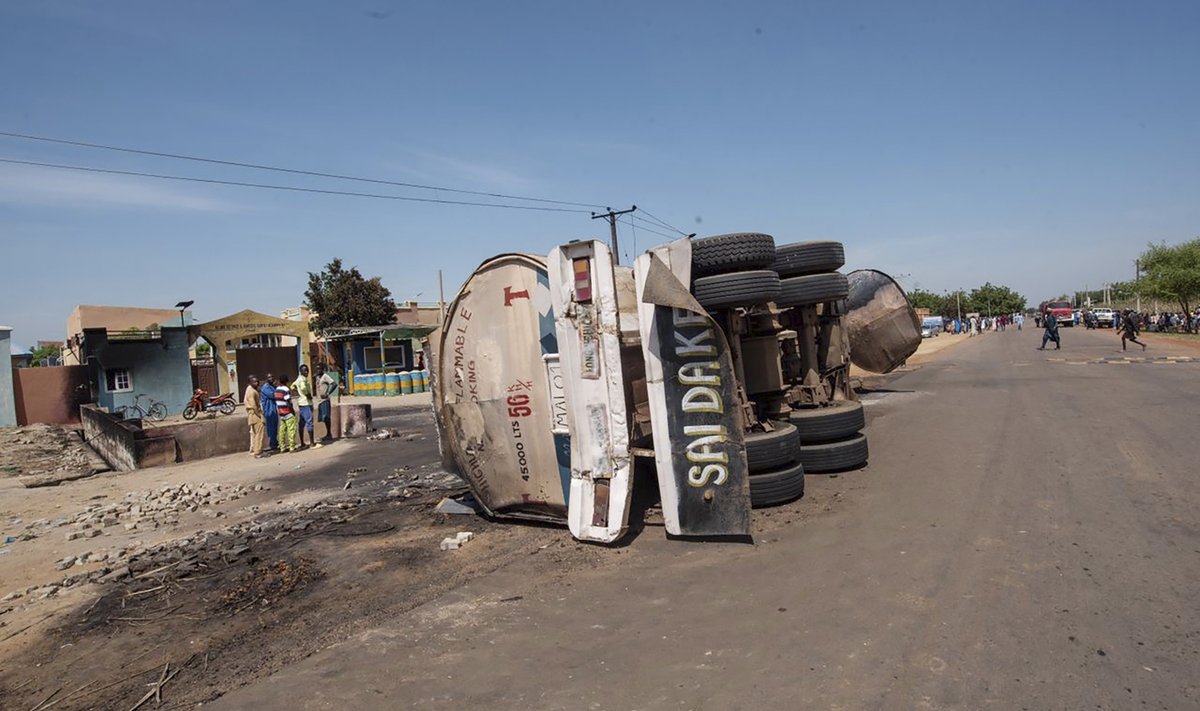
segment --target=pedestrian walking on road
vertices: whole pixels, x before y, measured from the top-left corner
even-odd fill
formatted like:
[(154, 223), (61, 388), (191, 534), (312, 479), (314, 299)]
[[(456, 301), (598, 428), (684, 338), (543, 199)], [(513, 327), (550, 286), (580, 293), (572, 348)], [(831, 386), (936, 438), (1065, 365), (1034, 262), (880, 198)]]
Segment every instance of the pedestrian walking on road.
[(281, 452), (296, 452), (297, 420), (290, 391), (287, 385), (288, 376), (283, 375), (274, 390), (276, 412), (278, 417), (278, 439)]
[(256, 459), (265, 456), (263, 452), (267, 443), (264, 415), (261, 400), (259, 379), (251, 374), (248, 386), (242, 398), (246, 408), (250, 439), (250, 451)]
[(1056, 317), (1052, 312), (1048, 311), (1043, 316), (1044, 331), (1041, 345), (1038, 350), (1045, 350), (1046, 342), (1051, 341), (1055, 342), (1055, 350), (1061, 349), (1061, 344), (1058, 329), (1058, 322)]
[(1126, 342), (1130, 341), (1142, 346), (1142, 350), (1146, 351), (1146, 344), (1138, 340), (1139, 330), (1137, 323), (1137, 319), (1133, 318), (1128, 308), (1123, 315), (1120, 332), (1123, 351), (1127, 350)]
[(275, 400), (275, 389), (276, 381), (273, 374), (268, 373), (260, 389), (260, 401), (263, 414), (265, 427), (270, 449), (278, 450), (278, 419)]
[(302, 364), (299, 368), (299, 375), (291, 387), (299, 417), (298, 433), (299, 437), (299, 446), (302, 450), (305, 446), (305, 431), (308, 435), (308, 441), (310, 445), (315, 444), (312, 401), (312, 387), (309, 378), (309, 371), (307, 365)]

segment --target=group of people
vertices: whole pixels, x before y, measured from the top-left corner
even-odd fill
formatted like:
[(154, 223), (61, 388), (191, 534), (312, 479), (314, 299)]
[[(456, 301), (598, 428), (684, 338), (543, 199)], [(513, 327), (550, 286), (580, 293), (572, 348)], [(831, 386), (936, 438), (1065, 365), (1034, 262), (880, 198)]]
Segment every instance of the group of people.
[(250, 453), (257, 458), (262, 458), (274, 452), (287, 453), (304, 449), (306, 433), (309, 445), (317, 449), (323, 446), (314, 436), (314, 405), (316, 409), (316, 420), (325, 425), (324, 441), (331, 438), (331, 398), (337, 395), (338, 382), (320, 363), (316, 368), (316, 377), (310, 381), (308, 366), (299, 366), (299, 375), (293, 382), (287, 374), (277, 377), (269, 372), (261, 382), (256, 375), (251, 375), (243, 399), (246, 408), (250, 434)]
[(957, 334), (967, 333), (970, 337), (988, 331), (1004, 331), (1010, 326), (1015, 326), (1019, 331), (1023, 327), (1024, 315), (1019, 313), (1011, 315), (991, 316), (972, 316), (961, 319), (949, 319), (945, 321), (945, 329), (948, 333)]
[[(1148, 346), (1136, 338), (1141, 332), (1141, 318), (1129, 308), (1115, 314), (1114, 327), (1120, 335), (1123, 351), (1127, 350), (1127, 343), (1131, 342), (1141, 346), (1144, 352)], [(1052, 311), (1048, 311), (1040, 318), (1044, 329), (1041, 345), (1037, 350), (1045, 350), (1048, 342), (1054, 342), (1056, 351), (1062, 348), (1058, 320)]]

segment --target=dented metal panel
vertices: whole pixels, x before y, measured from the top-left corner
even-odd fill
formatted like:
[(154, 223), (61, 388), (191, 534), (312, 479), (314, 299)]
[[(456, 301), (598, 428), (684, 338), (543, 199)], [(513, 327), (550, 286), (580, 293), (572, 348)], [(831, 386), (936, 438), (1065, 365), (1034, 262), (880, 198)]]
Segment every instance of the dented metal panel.
[(683, 238), (639, 257), (635, 264), (641, 330), (657, 470), (665, 524), (669, 534), (690, 536), (749, 535), (750, 502), (742, 419), (730, 349), (722, 331), (690, 294), (691, 241)]
[(557, 356), (558, 348), (544, 257), (508, 253), (488, 260), (474, 272), (450, 307), (437, 342), (434, 405), (439, 427), (439, 441), (444, 457), (451, 459), (485, 509), (495, 515), (564, 521), (566, 516), (570, 474), (570, 437), (565, 419), (565, 398)]
[(845, 321), (850, 345), (850, 359), (858, 367), (875, 373), (887, 373), (902, 365), (917, 349), (921, 342), (920, 321), (902, 289), (890, 276), (877, 270), (865, 269), (848, 273), (849, 291)]
[(629, 450), (629, 424), (621, 352), (620, 316), (614, 267), (608, 247), (601, 242), (583, 241), (555, 248), (548, 257), (550, 287), (571, 438), (571, 474), (567, 525), (576, 539), (606, 542), (616, 541), (626, 530), (631, 500), (632, 460)]

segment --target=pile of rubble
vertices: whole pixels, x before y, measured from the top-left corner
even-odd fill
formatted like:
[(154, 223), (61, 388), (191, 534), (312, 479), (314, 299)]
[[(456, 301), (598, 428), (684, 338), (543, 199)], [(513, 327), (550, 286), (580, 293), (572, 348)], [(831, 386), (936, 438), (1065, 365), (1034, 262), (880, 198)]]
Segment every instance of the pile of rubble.
[(50, 484), (91, 475), (109, 468), (83, 441), (77, 432), (56, 425), (36, 424), (22, 427), (0, 429), (0, 475), (20, 477), (23, 484), (30, 486)]
[(224, 517), (224, 513), (210, 507), (242, 498), (253, 491), (263, 491), (263, 485), (249, 486), (236, 485), (227, 487), (213, 483), (183, 484), (168, 485), (156, 490), (128, 493), (122, 501), (108, 504), (96, 503), (70, 517), (54, 519), (39, 519), (28, 524), (21, 538), (25, 540), (35, 537), (47, 529), (59, 527), (71, 527), (64, 533), (67, 541), (103, 535), (105, 529), (119, 525), (126, 531), (147, 530), (177, 524), (181, 514), (198, 511), (214, 518)]
[[(77, 565), (102, 562), (99, 568), (66, 576), (58, 582), (32, 586), (6, 594), (0, 602), (11, 602), (22, 598), (43, 599), (55, 596), (63, 590), (85, 582), (111, 583), (129, 579), (141, 579), (168, 572), (172, 578), (229, 565), (250, 552), (255, 544), (268, 539), (278, 540), (291, 535), (304, 535), (317, 526), (334, 526), (346, 522), (353, 514), (353, 510), (370, 500), (360, 497), (290, 506), (287, 510), (256, 520), (236, 523), (222, 528), (151, 546), (136, 540), (116, 550), (65, 557), (55, 565), (57, 570), (66, 571)], [(243, 496), (250, 490), (244, 487), (235, 487), (223, 494), (226, 500)], [(92, 515), (107, 507), (91, 507), (79, 516)], [(238, 488), (243, 491), (234, 496)], [(84, 519), (80, 525), (90, 523)]]
[[(100, 563), (99, 568), (67, 575), (55, 583), (32, 586), (6, 594), (0, 602), (51, 598), (63, 590), (85, 582), (109, 583), (163, 576), (177, 578), (223, 568), (248, 555), (260, 543), (333, 531), (354, 518), (359, 507), (385, 500), (407, 499), (464, 487), (461, 478), (443, 471), (410, 471), (405, 466), (388, 475), (374, 495), (336, 497), (316, 502), (286, 504), (282, 510), (262, 514), (253, 520), (244, 521), (151, 546), (135, 540), (122, 547), (62, 558), (54, 567), (64, 573), (77, 566)], [(182, 511), (199, 511), (217, 518), (225, 515), (209, 507), (267, 489), (261, 485), (224, 487), (214, 483), (168, 485), (157, 490), (129, 493), (120, 503), (92, 505), (71, 517), (54, 520), (43, 519), (29, 523), (22, 539), (34, 538), (40, 530), (71, 526), (66, 540), (103, 535), (104, 529), (121, 524), (129, 531), (146, 530), (176, 523)], [(347, 473), (348, 480), (362, 472), (353, 470)], [(249, 506), (246, 510), (258, 514), (258, 506)]]

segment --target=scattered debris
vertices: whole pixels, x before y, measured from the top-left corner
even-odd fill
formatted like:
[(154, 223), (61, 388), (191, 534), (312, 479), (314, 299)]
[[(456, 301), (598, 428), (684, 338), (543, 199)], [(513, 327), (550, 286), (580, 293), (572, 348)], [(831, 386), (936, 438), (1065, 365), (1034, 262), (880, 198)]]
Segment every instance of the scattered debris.
[(456, 500), (448, 497), (442, 499), (434, 509), (439, 513), (455, 515), (476, 515), (480, 510), (478, 503), (473, 497), (468, 495)]
[(458, 532), (455, 537), (448, 537), (443, 539), (440, 544), (440, 550), (445, 551), (459, 549), (462, 545), (471, 540), (475, 535), (471, 532)]
[(0, 472), (19, 477), (19, 481), (26, 487), (50, 486), (108, 471), (109, 467), (92, 449), (85, 444), (77, 432), (57, 425), (35, 424), (22, 427), (0, 429)]

